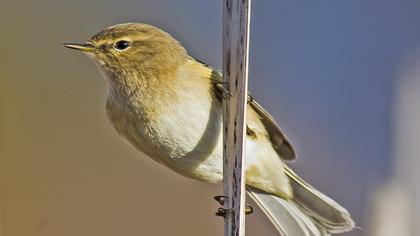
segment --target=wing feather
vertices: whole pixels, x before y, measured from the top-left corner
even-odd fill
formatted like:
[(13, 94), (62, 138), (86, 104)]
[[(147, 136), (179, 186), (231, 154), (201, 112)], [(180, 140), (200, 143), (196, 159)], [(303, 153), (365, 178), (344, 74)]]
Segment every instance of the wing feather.
[[(251, 108), (259, 115), (261, 120), (267, 131), (270, 138), (272, 144), (274, 148), (280, 157), (284, 160), (288, 161), (292, 161), (296, 159), (296, 154), (292, 146), (287, 138), (281, 129), (274, 120), (272, 116), (259, 104), (255, 101), (248, 91), (248, 103)], [(225, 91), (224, 91), (222, 84), (222, 76), (221, 72), (217, 71), (208, 65), (198, 60), (196, 60), (212, 70), (212, 76), (211, 80), (214, 86), (217, 98), (223, 99)]]

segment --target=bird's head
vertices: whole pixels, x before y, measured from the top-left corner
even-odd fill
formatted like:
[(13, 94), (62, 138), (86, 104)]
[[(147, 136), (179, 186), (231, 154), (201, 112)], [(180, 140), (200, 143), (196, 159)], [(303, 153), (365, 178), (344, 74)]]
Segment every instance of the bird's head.
[(151, 74), (168, 73), (172, 71), (186, 60), (188, 56), (184, 48), (173, 38), (167, 33), (155, 27), (149, 25), (138, 23), (126, 23), (109, 27), (99, 32), (90, 39), (83, 43), (72, 43), (64, 44), (65, 47), (81, 51), (90, 57), (99, 67), (104, 73), (106, 77), (120, 78), (132, 74)]

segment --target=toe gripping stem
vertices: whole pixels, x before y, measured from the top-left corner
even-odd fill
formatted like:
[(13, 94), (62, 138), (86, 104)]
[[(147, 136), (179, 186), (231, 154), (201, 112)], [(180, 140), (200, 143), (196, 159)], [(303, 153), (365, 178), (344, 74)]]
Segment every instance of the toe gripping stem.
[[(232, 208), (227, 208), (221, 207), (219, 208), (218, 208), (215, 214), (216, 216), (220, 216), (226, 218), (228, 214), (232, 213), (235, 210)], [(220, 205), (224, 206), (224, 203), (227, 198), (226, 196), (215, 196), (214, 198)], [(249, 215), (253, 213), (254, 211), (253, 207), (250, 204), (246, 203), (245, 211), (245, 215)]]

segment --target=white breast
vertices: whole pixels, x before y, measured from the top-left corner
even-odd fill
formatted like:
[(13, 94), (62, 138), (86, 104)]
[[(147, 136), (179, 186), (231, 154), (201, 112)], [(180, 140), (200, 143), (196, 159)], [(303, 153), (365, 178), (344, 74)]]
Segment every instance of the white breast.
[(161, 147), (158, 153), (154, 153), (174, 168), (192, 177), (210, 182), (216, 182), (222, 180), (222, 122), (220, 101), (216, 100), (212, 95), (208, 87), (202, 86), (196, 86), (189, 88), (194, 90), (186, 92), (180, 92), (178, 102), (167, 108), (156, 120), (149, 124), (149, 130), (153, 130), (153, 134), (146, 138), (154, 138), (154, 143)]

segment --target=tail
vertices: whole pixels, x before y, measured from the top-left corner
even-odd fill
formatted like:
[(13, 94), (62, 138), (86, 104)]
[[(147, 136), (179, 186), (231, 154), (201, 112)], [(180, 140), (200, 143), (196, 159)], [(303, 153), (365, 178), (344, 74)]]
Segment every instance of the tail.
[(247, 187), (247, 191), (249, 195), (257, 204), (267, 216), (282, 236), (319, 236), (330, 235), (330, 233), (340, 233), (348, 231), (354, 228), (354, 223), (346, 209), (308, 184), (293, 172), (290, 168), (286, 167), (285, 171), (290, 179), (294, 194), (293, 200), (286, 200), (274, 195), (266, 193), (251, 187)]

